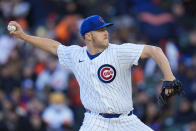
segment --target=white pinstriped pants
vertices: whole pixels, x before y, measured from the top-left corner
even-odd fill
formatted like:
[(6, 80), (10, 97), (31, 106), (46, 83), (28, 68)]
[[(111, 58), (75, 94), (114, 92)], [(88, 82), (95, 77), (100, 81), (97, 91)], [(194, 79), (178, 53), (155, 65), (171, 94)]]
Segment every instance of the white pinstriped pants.
[(85, 112), (85, 117), (82, 125), (79, 131), (153, 131), (152, 129), (139, 120), (139, 118), (133, 114), (130, 116), (126, 115), (122, 115), (118, 118), (105, 118), (97, 114)]

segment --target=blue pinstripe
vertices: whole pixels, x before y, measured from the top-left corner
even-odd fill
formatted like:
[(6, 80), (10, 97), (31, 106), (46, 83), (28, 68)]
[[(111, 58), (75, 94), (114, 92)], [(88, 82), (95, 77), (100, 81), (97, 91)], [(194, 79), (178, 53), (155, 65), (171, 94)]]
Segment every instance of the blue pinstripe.
[[(131, 74), (130, 70), (133, 64), (137, 65), (138, 60), (141, 54), (144, 45), (126, 44), (120, 45), (116, 45), (110, 44), (108, 48), (104, 50), (101, 54), (94, 59), (90, 60), (86, 52), (87, 48), (85, 47), (73, 46), (67, 47), (60, 45), (57, 50), (58, 57), (61, 64), (68, 67), (72, 70), (78, 81), (80, 86), (80, 90), (81, 100), (85, 108), (90, 110), (96, 114), (90, 113), (85, 113), (85, 118), (82, 126), (80, 131), (127, 131), (127, 130), (140, 131), (144, 130), (147, 131), (151, 131), (151, 129), (141, 122), (137, 117), (133, 116), (128, 117), (123, 116), (119, 118), (110, 118), (112, 119), (103, 118), (95, 113), (112, 113), (118, 114), (127, 113), (131, 110), (133, 110), (132, 95)], [(114, 80), (109, 83), (105, 83), (101, 82), (97, 75), (98, 70), (103, 64), (108, 64), (115, 68), (116, 72), (116, 76)], [(83, 62), (79, 62), (80, 59)]]

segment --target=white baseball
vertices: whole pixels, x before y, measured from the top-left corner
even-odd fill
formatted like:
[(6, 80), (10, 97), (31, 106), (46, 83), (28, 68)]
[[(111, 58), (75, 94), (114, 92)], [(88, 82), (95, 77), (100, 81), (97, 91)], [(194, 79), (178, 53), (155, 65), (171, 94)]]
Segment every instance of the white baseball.
[(10, 25), (8, 25), (7, 29), (10, 31), (15, 31), (16, 30), (16, 26)]

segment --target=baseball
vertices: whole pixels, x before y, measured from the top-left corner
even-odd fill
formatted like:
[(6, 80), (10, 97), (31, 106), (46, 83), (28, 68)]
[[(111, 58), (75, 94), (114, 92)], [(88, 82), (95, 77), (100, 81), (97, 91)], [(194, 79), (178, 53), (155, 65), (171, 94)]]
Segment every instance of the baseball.
[(16, 26), (10, 25), (8, 25), (7, 29), (10, 31), (15, 31), (16, 30)]

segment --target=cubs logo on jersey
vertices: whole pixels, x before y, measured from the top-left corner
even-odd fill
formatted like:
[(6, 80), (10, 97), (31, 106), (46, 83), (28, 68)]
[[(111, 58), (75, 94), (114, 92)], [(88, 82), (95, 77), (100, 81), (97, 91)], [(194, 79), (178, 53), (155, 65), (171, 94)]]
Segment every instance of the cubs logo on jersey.
[(113, 81), (114, 80), (116, 76), (116, 72), (115, 68), (111, 65), (107, 64), (102, 65), (100, 68), (99, 67), (97, 74), (98, 74), (98, 78), (101, 79), (99, 80), (105, 83), (109, 83)]

